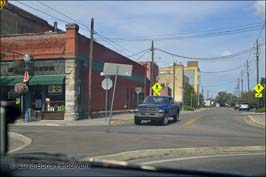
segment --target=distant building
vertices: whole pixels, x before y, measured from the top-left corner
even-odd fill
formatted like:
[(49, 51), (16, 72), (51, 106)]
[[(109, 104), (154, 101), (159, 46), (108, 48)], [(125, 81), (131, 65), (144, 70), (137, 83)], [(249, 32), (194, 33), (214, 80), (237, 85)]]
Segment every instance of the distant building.
[(189, 82), (190, 85), (193, 86), (195, 93), (198, 94), (199, 90), (199, 84), (200, 74), (200, 70), (198, 66), (198, 61), (188, 61), (187, 63), (187, 67), (184, 67), (184, 75), (188, 78)]
[[(184, 73), (184, 66), (179, 64), (178, 63), (175, 67), (175, 75), (173, 74), (174, 72), (174, 67), (160, 68), (159, 81), (160, 84), (163, 85), (168, 86), (171, 90), (172, 91), (171, 96), (173, 96), (175, 101), (178, 102), (182, 102), (183, 100), (183, 93), (184, 85), (185, 81), (188, 81), (188, 78), (185, 78)], [(175, 87), (174, 84), (174, 78), (175, 80)]]
[(152, 71), (151, 66), (152, 68), (152, 62), (150, 61), (140, 61), (142, 62), (137, 62), (140, 64), (145, 67), (146, 71), (146, 75), (145, 86), (146, 89), (145, 90), (144, 96), (147, 96), (152, 94), (152, 92), (151, 88), (156, 81), (158, 81), (159, 72), (159, 68), (156, 62), (153, 62), (153, 78), (152, 75)]

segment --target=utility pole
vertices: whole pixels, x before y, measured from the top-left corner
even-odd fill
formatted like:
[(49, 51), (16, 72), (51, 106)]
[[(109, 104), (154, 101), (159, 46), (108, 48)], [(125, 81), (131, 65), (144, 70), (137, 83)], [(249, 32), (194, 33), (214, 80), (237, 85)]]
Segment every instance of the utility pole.
[(256, 40), (256, 56), (257, 70), (257, 85), (259, 82), (259, 53), (258, 40)]
[(174, 61), (173, 66), (173, 98), (175, 101), (175, 74), (176, 68), (176, 64)]
[(89, 115), (88, 115), (89, 117), (87, 118), (92, 118), (92, 73), (93, 57), (93, 43), (94, 27), (94, 18), (91, 18), (91, 25), (90, 36), (90, 40), (89, 57), (89, 73), (88, 77), (89, 81), (88, 86), (88, 100), (89, 98), (88, 107), (88, 111)]
[(152, 40), (151, 47), (151, 61), (150, 76), (150, 95), (152, 95), (152, 88), (154, 80), (154, 66), (153, 68), (154, 64), (154, 43)]
[[(256, 56), (257, 70), (257, 85), (259, 82), (259, 51), (258, 40), (256, 40)], [(259, 109), (259, 97), (258, 100), (257, 98), (258, 102), (257, 105), (258, 103), (257, 109)]]
[(243, 95), (243, 70), (241, 70), (241, 95)]
[(238, 78), (237, 89), (237, 96), (240, 97), (240, 78)]
[(250, 89), (249, 76), (249, 68), (248, 59), (247, 62), (247, 79), (248, 89), (248, 93)]

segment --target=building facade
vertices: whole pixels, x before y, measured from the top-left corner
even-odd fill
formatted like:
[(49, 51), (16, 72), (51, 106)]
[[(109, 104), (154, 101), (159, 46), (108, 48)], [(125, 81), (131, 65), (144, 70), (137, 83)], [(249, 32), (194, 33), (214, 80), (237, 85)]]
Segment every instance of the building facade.
[(198, 94), (199, 92), (200, 76), (200, 70), (198, 65), (198, 61), (188, 61), (187, 63), (187, 67), (184, 67), (184, 75), (189, 78), (189, 83), (192, 87), (193, 86), (195, 93)]
[(0, 11), (0, 19), (1, 25), (0, 29), (1, 31), (1, 35), (14, 34), (34, 33), (38, 33), (52, 31), (58, 31), (56, 22), (54, 27), (48, 24), (48, 22), (24, 10), (15, 6), (10, 3), (7, 3), (5, 7)]
[[(66, 24), (66, 32), (56, 31), (58, 32), (33, 33), (10, 35), (1, 35), (1, 100), (6, 100), (21, 107), (25, 113), (25, 102), (29, 103), (27, 107), (30, 111), (31, 116), (40, 117), (43, 119), (57, 119), (74, 120), (88, 116), (88, 71), (89, 65), (88, 61), (89, 55), (89, 46), (90, 40), (78, 32), (79, 28), (77, 24)], [(134, 109), (137, 104), (137, 95), (135, 91), (136, 86), (144, 89), (146, 77), (145, 67), (94, 41), (93, 49), (92, 78), (92, 112), (105, 111), (105, 90), (102, 88), (101, 83), (104, 77), (99, 74), (103, 71), (104, 62), (133, 65), (132, 77), (118, 77), (114, 106), (114, 110)], [(22, 58), (25, 54), (29, 54), (31, 60), (29, 67), (28, 96), (14, 94), (14, 85), (22, 81), (25, 70), (25, 63)], [(111, 99), (111, 95), (113, 88), (109, 92), (109, 102)], [(110, 77), (114, 82), (114, 76)], [(143, 99), (144, 96), (139, 96)]]
[(185, 81), (188, 79), (184, 79), (184, 66), (178, 64), (174, 67), (160, 68), (159, 81), (160, 84), (171, 89), (172, 93), (171, 94), (176, 102), (183, 102), (184, 80)]

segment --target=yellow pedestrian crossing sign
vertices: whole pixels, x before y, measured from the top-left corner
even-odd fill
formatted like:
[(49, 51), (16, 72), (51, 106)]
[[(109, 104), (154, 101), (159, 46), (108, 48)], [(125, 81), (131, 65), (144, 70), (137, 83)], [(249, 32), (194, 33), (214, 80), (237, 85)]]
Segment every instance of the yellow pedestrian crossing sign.
[(7, 0), (0, 0), (0, 9), (4, 8), (7, 3)]
[(254, 87), (254, 90), (258, 93), (262, 92), (264, 88), (260, 83), (258, 84)]
[(159, 94), (162, 88), (162, 87), (157, 81), (152, 87), (152, 89), (154, 92)]
[(255, 93), (255, 97), (258, 98), (262, 98), (262, 93)]

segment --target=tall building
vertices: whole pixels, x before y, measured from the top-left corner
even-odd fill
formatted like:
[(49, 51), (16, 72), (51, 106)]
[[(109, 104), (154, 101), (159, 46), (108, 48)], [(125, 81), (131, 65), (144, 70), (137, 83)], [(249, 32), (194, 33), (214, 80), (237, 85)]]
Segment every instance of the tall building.
[(184, 67), (184, 75), (189, 78), (189, 83), (192, 87), (193, 86), (195, 92), (197, 95), (199, 91), (200, 77), (200, 70), (198, 66), (198, 61), (188, 61), (187, 63), (187, 67)]
[(168, 87), (170, 88), (172, 92), (171, 94), (176, 102), (183, 102), (183, 95), (184, 83), (187, 82), (188, 82), (188, 77), (187, 79), (185, 75), (184, 77), (184, 66), (179, 64), (176, 64), (175, 67), (172, 67), (160, 68), (159, 81), (160, 84), (164, 87)]

